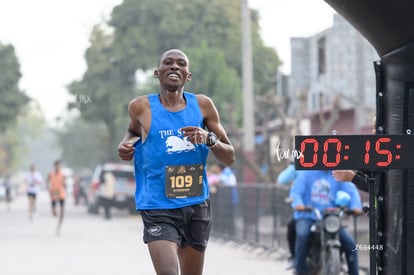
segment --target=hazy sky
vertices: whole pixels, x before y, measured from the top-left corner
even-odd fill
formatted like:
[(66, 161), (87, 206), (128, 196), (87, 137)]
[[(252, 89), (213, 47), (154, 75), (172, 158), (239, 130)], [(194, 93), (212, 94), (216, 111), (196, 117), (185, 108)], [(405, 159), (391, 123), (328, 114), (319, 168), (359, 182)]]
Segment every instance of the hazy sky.
[[(20, 84), (22, 89), (38, 101), (44, 112), (48, 121), (53, 121), (57, 116), (62, 115), (69, 97), (64, 86), (81, 77), (86, 68), (83, 55), (89, 44), (88, 39), (93, 25), (103, 21), (110, 13), (113, 7), (123, 0), (39, 0), (35, 1), (23, 0), (0, 0), (0, 41), (4, 44), (11, 44), (15, 47), (17, 56), (20, 62), (23, 76)], [(262, 36), (267, 46), (274, 47), (284, 63), (282, 70), (287, 73), (290, 71), (290, 37), (301, 36), (309, 36), (321, 31), (332, 25), (334, 11), (322, 0), (249, 0), (249, 6), (259, 10)]]

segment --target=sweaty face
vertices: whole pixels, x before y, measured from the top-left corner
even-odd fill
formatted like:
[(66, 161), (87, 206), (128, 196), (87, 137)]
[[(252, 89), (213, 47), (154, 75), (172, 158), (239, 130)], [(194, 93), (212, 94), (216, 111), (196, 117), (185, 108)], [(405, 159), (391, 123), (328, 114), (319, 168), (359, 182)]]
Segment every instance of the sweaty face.
[(185, 54), (180, 51), (167, 51), (161, 58), (159, 67), (156, 73), (160, 81), (161, 85), (168, 89), (177, 89), (184, 86), (185, 82), (191, 78), (191, 74), (189, 71), (189, 63), (188, 59)]

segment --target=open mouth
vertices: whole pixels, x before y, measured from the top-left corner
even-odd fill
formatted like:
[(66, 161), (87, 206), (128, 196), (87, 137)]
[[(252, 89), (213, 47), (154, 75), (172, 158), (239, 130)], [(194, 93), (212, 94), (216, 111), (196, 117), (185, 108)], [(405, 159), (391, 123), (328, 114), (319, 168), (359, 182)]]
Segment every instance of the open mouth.
[(179, 79), (179, 75), (175, 73), (172, 73), (168, 74), (168, 79), (173, 80), (178, 80)]

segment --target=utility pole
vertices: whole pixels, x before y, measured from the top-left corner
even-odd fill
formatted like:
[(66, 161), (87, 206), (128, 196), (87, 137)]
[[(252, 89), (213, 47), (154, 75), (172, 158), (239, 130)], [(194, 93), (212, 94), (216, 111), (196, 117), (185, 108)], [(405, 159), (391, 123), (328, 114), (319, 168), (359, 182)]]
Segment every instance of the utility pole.
[[(242, 39), (242, 77), (243, 99), (243, 130), (244, 128), (243, 143), (244, 153), (248, 159), (254, 162), (255, 160), (255, 149), (254, 138), (255, 134), (254, 115), (254, 106), (253, 83), (253, 72), (252, 45), (251, 24), (250, 11), (248, 5), (248, 0), (241, 0)], [(246, 166), (244, 168), (244, 182), (251, 183), (255, 181), (254, 172)]]

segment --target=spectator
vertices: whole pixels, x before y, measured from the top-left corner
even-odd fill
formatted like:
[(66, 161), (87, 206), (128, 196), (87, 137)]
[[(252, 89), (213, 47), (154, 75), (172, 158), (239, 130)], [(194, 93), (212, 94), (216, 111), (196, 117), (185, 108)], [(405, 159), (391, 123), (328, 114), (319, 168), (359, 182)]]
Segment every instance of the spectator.
[(114, 200), (115, 192), (116, 179), (113, 174), (113, 173), (109, 172), (105, 172), (103, 176), (103, 183), (100, 195), (101, 205), (103, 205), (105, 213), (104, 215), (105, 219), (109, 219), (111, 218), (110, 205), (112, 200)]
[(220, 174), (221, 170), (218, 164), (212, 164), (208, 167), (207, 172), (207, 179), (210, 191), (210, 194), (215, 194), (217, 191), (217, 185), (221, 184), (220, 183)]
[(219, 165), (221, 170), (219, 178), (220, 178), (220, 181), (223, 186), (236, 186), (237, 182), (236, 176), (231, 168), (221, 163)]
[(12, 199), (12, 193), (11, 195), (12, 189), (12, 185), (10, 180), (10, 176), (8, 175), (6, 175), (4, 179), (3, 183), (5, 190), (5, 199), (7, 207), (7, 211), (10, 211), (10, 206)]

